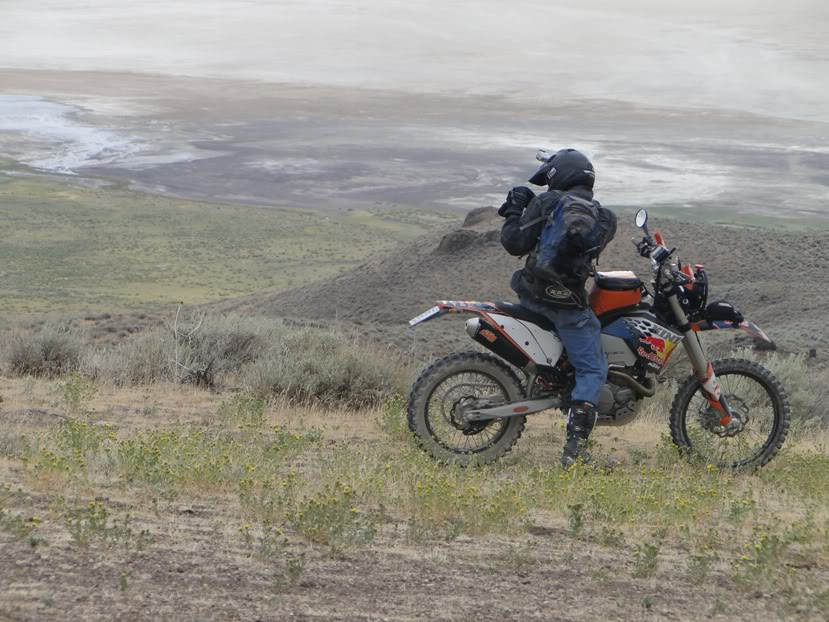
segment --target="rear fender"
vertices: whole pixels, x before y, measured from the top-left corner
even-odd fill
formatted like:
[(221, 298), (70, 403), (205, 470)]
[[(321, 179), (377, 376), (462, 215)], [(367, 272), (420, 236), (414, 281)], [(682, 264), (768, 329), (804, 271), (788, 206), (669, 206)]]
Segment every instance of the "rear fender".
[(480, 315), (491, 312), (497, 312), (497, 309), (493, 303), (487, 302), (463, 301), (438, 301), (435, 306), (409, 321), (409, 326), (414, 326), (419, 324), (442, 316), (448, 314), (461, 314), (465, 313), (470, 314)]
[(460, 301), (438, 301), (435, 306), (409, 321), (410, 326), (414, 326), (448, 314), (471, 314), (479, 316), (467, 321), (466, 326), (467, 333), (477, 342), (519, 369), (528, 369), (532, 360), (531, 356), (523, 349), (515, 341), (490, 314), (498, 312), (495, 305), (488, 302)]
[(413, 326), (447, 314), (472, 314), (480, 317), (468, 320), (466, 328), (468, 334), (476, 341), (513, 365), (532, 373), (536, 366), (549, 366), (555, 364), (561, 355), (563, 349), (558, 336), (535, 325), (503, 314), (493, 303), (468, 301), (439, 301), (436, 306), (409, 321), (409, 325)]

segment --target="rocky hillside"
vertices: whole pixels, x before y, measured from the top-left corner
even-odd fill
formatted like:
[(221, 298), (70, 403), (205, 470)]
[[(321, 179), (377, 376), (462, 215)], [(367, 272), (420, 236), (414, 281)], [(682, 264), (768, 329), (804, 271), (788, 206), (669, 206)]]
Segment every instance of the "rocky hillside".
[[(411, 330), (405, 322), (441, 299), (512, 300), (516, 299), (509, 287), (510, 274), (521, 265), (521, 260), (509, 256), (499, 244), (500, 219), (493, 208), (481, 208), (470, 212), (462, 223), (403, 246), (389, 254), (373, 258), (347, 273), (286, 292), (255, 295), (220, 304), (223, 308), (315, 322), (339, 321), (381, 341), (399, 346), (423, 356), (471, 343), (463, 332), (459, 318), (442, 319)], [(712, 282), (712, 299), (725, 298), (737, 304), (749, 318), (761, 325), (783, 350), (801, 352), (817, 347), (820, 359), (827, 344), (825, 321), (827, 296), (823, 288), (829, 251), (829, 233), (779, 232), (767, 229), (715, 226), (654, 219), (651, 226), (660, 228), (681, 258), (705, 264)], [(630, 239), (637, 235), (631, 214), (622, 213), (617, 236), (602, 257), (600, 269), (633, 269), (649, 281), (649, 265), (635, 253)]]

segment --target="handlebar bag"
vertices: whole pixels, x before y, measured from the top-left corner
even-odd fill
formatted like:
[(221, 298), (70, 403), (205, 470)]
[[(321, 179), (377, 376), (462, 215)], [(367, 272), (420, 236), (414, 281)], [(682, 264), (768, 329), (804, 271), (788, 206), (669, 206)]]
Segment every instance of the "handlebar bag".
[(708, 304), (703, 313), (705, 319), (711, 322), (716, 321), (726, 321), (737, 324), (743, 321), (743, 316), (738, 309), (731, 304), (724, 301), (718, 301)]

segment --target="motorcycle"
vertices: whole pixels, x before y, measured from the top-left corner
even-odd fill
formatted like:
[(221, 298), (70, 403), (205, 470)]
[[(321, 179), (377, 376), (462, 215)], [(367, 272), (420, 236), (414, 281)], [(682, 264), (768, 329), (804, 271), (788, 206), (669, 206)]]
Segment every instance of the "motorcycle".
[[(677, 389), (671, 406), (670, 433), (674, 443), (689, 456), (720, 468), (745, 469), (762, 467), (776, 455), (785, 440), (790, 422), (790, 407), (783, 386), (768, 369), (750, 360), (730, 358), (709, 361), (699, 337), (703, 331), (738, 329), (758, 340), (772, 343), (768, 336), (728, 302), (708, 302), (709, 281), (704, 266), (672, 261), (676, 248), (669, 249), (659, 231), (649, 234), (647, 210), (640, 210), (634, 219), (644, 238), (635, 245), (640, 255), (650, 260), (654, 276), (650, 290), (632, 271), (594, 272), (589, 301), (602, 326), (602, 345), (610, 370), (599, 400), (597, 425), (624, 425), (634, 421), (646, 400), (654, 396), (669, 361), (681, 343), (694, 371)], [(553, 326), (546, 318), (519, 305), (503, 302), (442, 301), (409, 322), (412, 327), (448, 314), (473, 314), (466, 324), (468, 336), (492, 353), (474, 351), (455, 353), (438, 360), (422, 372), (410, 392), (407, 405), (408, 426), (424, 448), (439, 460), (465, 465), (490, 463), (505, 455), (521, 437), (528, 415), (565, 407), (576, 376)]]

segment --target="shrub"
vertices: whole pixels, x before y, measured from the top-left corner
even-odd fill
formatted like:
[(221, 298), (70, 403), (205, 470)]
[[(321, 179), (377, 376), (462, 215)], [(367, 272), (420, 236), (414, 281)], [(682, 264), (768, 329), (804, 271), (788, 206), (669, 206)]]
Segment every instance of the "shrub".
[(797, 426), (824, 425), (829, 424), (829, 380), (826, 370), (810, 368), (807, 364), (805, 356), (775, 352), (765, 355), (758, 354), (747, 348), (734, 353), (736, 357), (752, 360), (766, 367), (774, 374), (784, 387), (791, 406), (793, 423)]
[[(98, 502), (92, 502), (84, 507), (79, 507), (71, 510), (64, 518), (67, 530), (73, 542), (82, 547), (87, 547), (94, 542), (103, 542), (113, 545), (121, 545), (127, 553), (131, 550), (142, 551), (150, 541), (150, 530), (144, 529), (137, 532), (132, 528), (132, 519), (130, 513), (120, 519), (112, 517), (106, 506)], [(126, 586), (126, 578), (122, 576), (122, 584)]]
[(26, 439), (24, 443), (23, 460), (34, 473), (55, 472), (75, 475), (86, 472), (90, 464), (102, 458), (100, 452), (107, 443), (114, 440), (114, 433), (110, 426), (93, 424), (83, 420), (67, 417), (57, 425), (50, 428), (46, 434), (41, 435), (30, 441)]
[(275, 323), (236, 315), (228, 316), (202, 316), (181, 327), (174, 327), (174, 343), (178, 345), (175, 363), (176, 369), (182, 381), (200, 386), (212, 387), (220, 378), (238, 371), (242, 366), (255, 360), (266, 348), (275, 327)]
[(218, 412), (218, 417), (227, 424), (234, 424), (240, 427), (259, 427), (264, 423), (265, 417), (265, 401), (258, 398), (243, 394), (238, 394), (224, 401), (219, 405)]
[(404, 392), (407, 376), (405, 367), (394, 357), (358, 340), (355, 335), (332, 329), (298, 328), (289, 329), (283, 326), (273, 346), (262, 356), (243, 370), (241, 380), (253, 393), (262, 397), (276, 395), (302, 402), (336, 403), (351, 406), (375, 405), (391, 394)]
[(178, 382), (207, 387), (212, 387), (223, 384), (245, 364), (253, 361), (264, 348), (274, 323), (237, 316), (198, 317), (180, 318), (171, 326), (151, 329), (131, 337), (112, 347), (87, 352), (82, 364), (83, 372), (98, 381), (119, 386), (126, 386), (164, 381)]
[(160, 329), (139, 334), (108, 348), (95, 348), (85, 352), (81, 365), (82, 372), (99, 383), (120, 386), (144, 385), (163, 380), (172, 380), (168, 350), (164, 334)]
[(45, 324), (35, 332), (14, 334), (5, 345), (4, 352), (5, 365), (10, 374), (21, 376), (29, 375), (43, 377), (55, 377), (77, 370), (80, 361), (81, 345), (80, 337), (64, 328)]
[(409, 379), (406, 368), (398, 358), (359, 340), (355, 334), (336, 329), (290, 326), (279, 320), (232, 315), (179, 318), (173, 327), (152, 329), (134, 336), (115, 346), (88, 352), (82, 363), (82, 372), (98, 382), (122, 386), (168, 381), (220, 389), (246, 388), (254, 398), (286, 397), (294, 401), (356, 406), (376, 405), (392, 393), (403, 392)]
[(327, 545), (336, 553), (348, 548), (370, 544), (375, 538), (381, 519), (379, 512), (360, 512), (356, 505), (355, 491), (349, 486), (336, 482), (334, 486), (301, 504), (296, 512), (289, 516), (289, 522), (294, 529), (310, 541)]
[(70, 414), (76, 415), (82, 413), (90, 401), (94, 398), (97, 393), (97, 388), (87, 378), (74, 371), (62, 385), (64, 401)]
[(87, 352), (82, 363), (83, 372), (101, 383), (126, 386), (164, 381), (178, 382), (208, 387), (228, 384), (243, 365), (254, 360), (267, 344), (274, 322), (244, 318), (240, 316), (219, 316), (213, 317), (178, 318), (174, 325), (147, 330), (111, 347)]
[(180, 383), (218, 389), (245, 389), (256, 399), (283, 397), (297, 402), (356, 407), (377, 405), (390, 396), (407, 391), (411, 371), (402, 358), (360, 339), (356, 333), (336, 328), (304, 327), (274, 319), (231, 315), (179, 315), (171, 325), (151, 328), (111, 345), (88, 343), (84, 348), (80, 334), (47, 324), (34, 332), (14, 334), (3, 343), (3, 359), (10, 374), (52, 377), (64, 376), (76, 372), (98, 384), (121, 387), (166, 382)]

